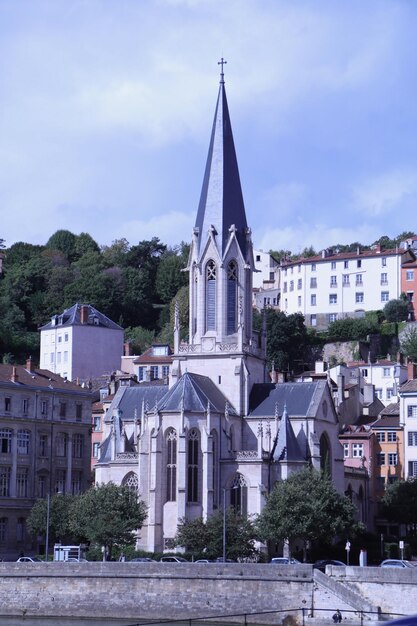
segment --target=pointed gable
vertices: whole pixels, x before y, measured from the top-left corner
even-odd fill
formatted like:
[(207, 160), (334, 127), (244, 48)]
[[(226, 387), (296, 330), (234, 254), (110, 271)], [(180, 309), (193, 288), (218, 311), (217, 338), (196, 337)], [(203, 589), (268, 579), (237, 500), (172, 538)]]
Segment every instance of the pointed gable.
[(204, 247), (208, 236), (209, 230), (213, 227), (216, 234), (216, 242), (220, 257), (223, 257), (229, 235), (229, 229), (233, 224), (236, 229), (236, 236), (243, 255), (246, 258), (246, 242), (247, 224), (239, 173), (232, 131), (224, 83), (221, 80), (216, 107), (207, 161), (195, 227), (198, 232), (198, 257)]
[(273, 461), (305, 461), (306, 457), (302, 453), (289, 419), (286, 405), (285, 407), (282, 416), (277, 438), (272, 453)]
[(210, 378), (197, 374), (185, 373), (158, 404), (158, 411), (168, 411), (177, 412), (182, 409), (187, 412), (206, 413), (208, 408), (213, 412), (224, 413), (227, 403), (230, 416), (236, 414), (234, 408), (228, 403), (226, 398), (214, 384)]

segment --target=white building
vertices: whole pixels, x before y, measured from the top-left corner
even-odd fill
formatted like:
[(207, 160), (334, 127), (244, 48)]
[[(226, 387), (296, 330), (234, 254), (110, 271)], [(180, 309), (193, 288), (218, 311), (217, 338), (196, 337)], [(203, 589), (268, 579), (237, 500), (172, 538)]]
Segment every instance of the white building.
[(179, 519), (200, 517), (205, 520), (224, 504), (249, 515), (261, 513), (266, 495), (276, 482), (310, 463), (318, 469), (328, 466), (339, 492), (344, 493), (343, 456), (338, 437), (339, 426), (329, 387), (326, 382), (277, 384), (266, 382), (266, 329), (258, 336), (252, 329), (252, 278), (255, 266), (250, 230), (247, 225), (224, 84), (222, 74), (201, 197), (194, 230), (189, 262), (190, 314), (189, 343), (180, 343), (179, 314), (175, 315), (174, 350), (169, 386), (162, 386), (156, 382), (118, 391), (104, 421), (104, 437), (96, 470), (96, 482), (113, 481), (135, 487), (148, 506), (148, 517), (138, 536), (137, 546), (152, 551), (172, 549)]
[(324, 329), (331, 322), (348, 317), (362, 317), (366, 311), (381, 310), (388, 301), (399, 297), (401, 292), (401, 267), (402, 259), (408, 258), (409, 252), (403, 249), (387, 250), (382, 251), (379, 246), (372, 250), (338, 253), (337, 250), (327, 249), (317, 256), (293, 261), (283, 262), (281, 268), (281, 310), (289, 314), (299, 312), (304, 314), (306, 325)]
[(274, 256), (261, 250), (254, 250), (254, 259), (255, 271), (253, 277), (253, 306), (260, 310), (266, 307), (278, 308), (279, 304), (280, 290), (280, 263)]
[(376, 397), (380, 399), (385, 406), (398, 401), (398, 391), (400, 387), (407, 379), (407, 367), (389, 359), (381, 359), (373, 363), (362, 361), (349, 362), (347, 365), (349, 369), (359, 369), (366, 383), (372, 384), (375, 388)]
[(417, 388), (416, 365), (409, 363), (408, 380), (399, 390), (399, 404), (400, 424), (404, 430), (404, 479), (417, 478)]
[(52, 316), (51, 321), (40, 328), (40, 367), (51, 371), (71, 381), (88, 382), (94, 377), (119, 369), (121, 357), (123, 353), (123, 330), (120, 326), (98, 311), (92, 305), (76, 304), (61, 314)]

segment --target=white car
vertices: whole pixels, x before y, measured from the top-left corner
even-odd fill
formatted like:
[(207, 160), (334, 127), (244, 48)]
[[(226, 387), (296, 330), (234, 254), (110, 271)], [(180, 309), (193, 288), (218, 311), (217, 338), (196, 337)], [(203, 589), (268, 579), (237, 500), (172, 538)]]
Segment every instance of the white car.
[(411, 562), (407, 560), (397, 559), (388, 559), (383, 561), (380, 565), (380, 567), (387, 568), (413, 568), (414, 566)]
[(24, 563), (33, 563), (44, 562), (43, 560), (37, 557), (24, 556), (17, 558), (17, 562)]
[(294, 558), (280, 557), (275, 557), (271, 559), (271, 563), (281, 565), (279, 564), (288, 565), (301, 564), (299, 563), (301, 562)]

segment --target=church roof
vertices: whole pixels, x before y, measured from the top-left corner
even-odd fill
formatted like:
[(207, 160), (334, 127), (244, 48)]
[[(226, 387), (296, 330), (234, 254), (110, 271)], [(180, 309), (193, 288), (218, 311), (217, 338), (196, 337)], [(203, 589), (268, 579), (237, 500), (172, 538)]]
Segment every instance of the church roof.
[(222, 73), (210, 143), (202, 189), (195, 226), (198, 230), (199, 253), (202, 250), (207, 239), (209, 230), (213, 226), (217, 234), (216, 241), (221, 258), (223, 256), (229, 235), (229, 229), (233, 223), (236, 228), (236, 236), (243, 255), (246, 259), (246, 240), (247, 222), (231, 125), (223, 77)]
[(168, 385), (150, 385), (144, 383), (140, 385), (131, 387), (119, 387), (109, 408), (106, 415), (106, 421), (111, 421), (114, 408), (119, 409), (122, 413), (123, 421), (134, 420), (136, 410), (137, 417), (141, 417), (143, 403), (146, 410), (152, 410), (167, 392)]
[(317, 382), (277, 383), (263, 383), (254, 385), (250, 397), (249, 417), (266, 416), (283, 415), (285, 406), (292, 417), (307, 416), (315, 416), (317, 411), (318, 405), (322, 397), (326, 390), (327, 381), (315, 381)]
[[(205, 413), (209, 404), (211, 411), (218, 413), (224, 413), (227, 402), (226, 398), (209, 377), (193, 373), (185, 373), (167, 393), (158, 404), (158, 411), (170, 411), (177, 412), (183, 408), (185, 412)], [(237, 414), (232, 406), (228, 403), (228, 410), (230, 415)]]
[(285, 405), (284, 408), (276, 442), (272, 452), (272, 456), (275, 461), (305, 461), (306, 457), (302, 453), (289, 419), (286, 407)]

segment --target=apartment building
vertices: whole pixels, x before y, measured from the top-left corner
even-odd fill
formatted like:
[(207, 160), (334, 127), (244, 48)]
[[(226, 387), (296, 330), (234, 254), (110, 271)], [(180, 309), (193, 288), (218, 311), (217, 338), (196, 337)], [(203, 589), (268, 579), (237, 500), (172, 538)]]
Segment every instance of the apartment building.
[(399, 389), (399, 406), (400, 424), (404, 430), (404, 459), (405, 479), (417, 477), (417, 370), (417, 366), (413, 363), (408, 363), (408, 381)]
[(272, 255), (261, 250), (253, 250), (255, 270), (253, 276), (253, 306), (259, 310), (265, 307), (270, 307), (277, 308), (279, 304), (280, 292), (280, 262)]
[(362, 361), (347, 362), (348, 369), (359, 369), (366, 383), (374, 385), (375, 391), (375, 396), (386, 406), (397, 401), (397, 393), (400, 386), (407, 381), (407, 366), (387, 358), (388, 359), (380, 359), (373, 363)]
[(48, 494), (64, 493), (79, 494), (87, 488), (90, 480), (91, 396), (89, 392), (49, 371), (35, 368), (29, 359), (24, 367), (0, 364), (0, 506), (0, 557), (14, 559), (22, 552), (42, 550), (44, 538), (36, 539), (27, 534), (26, 521), (36, 498), (46, 498)]
[(306, 325), (323, 329), (331, 322), (348, 317), (361, 317), (368, 311), (382, 309), (388, 301), (399, 297), (402, 289), (401, 280), (401, 265), (412, 257), (411, 250), (405, 249), (382, 250), (379, 246), (371, 250), (362, 250), (358, 247), (356, 252), (339, 252), (333, 249), (326, 249), (319, 255), (294, 261), (283, 261), (281, 268), (281, 309), (287, 313), (301, 312), (305, 318)]

